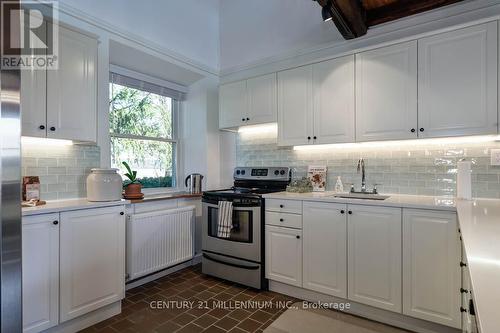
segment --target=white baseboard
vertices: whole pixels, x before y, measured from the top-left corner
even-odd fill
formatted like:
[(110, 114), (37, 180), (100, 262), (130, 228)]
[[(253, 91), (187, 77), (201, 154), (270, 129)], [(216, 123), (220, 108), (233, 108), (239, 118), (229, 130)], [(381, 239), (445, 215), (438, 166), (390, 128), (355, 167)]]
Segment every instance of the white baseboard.
[(312, 302), (341, 303), (350, 304), (349, 310), (342, 311), (348, 314), (366, 318), (375, 321), (416, 332), (421, 333), (457, 333), (462, 332), (455, 328), (449, 327), (418, 319), (406, 316), (402, 314), (376, 308), (355, 302), (345, 299), (327, 295), (282, 283), (269, 280), (269, 290), (290, 296)]
[[(126, 283), (126, 290), (132, 289), (139, 286), (150, 282), (178, 271), (188, 267), (190, 267), (198, 263), (196, 254), (195, 257), (190, 260), (167, 269), (161, 271), (130, 282)], [(198, 261), (201, 262), (201, 256)]]
[(111, 304), (76, 318), (62, 323), (56, 326), (43, 332), (52, 333), (72, 333), (77, 332), (98, 323), (121, 313), (121, 300)]

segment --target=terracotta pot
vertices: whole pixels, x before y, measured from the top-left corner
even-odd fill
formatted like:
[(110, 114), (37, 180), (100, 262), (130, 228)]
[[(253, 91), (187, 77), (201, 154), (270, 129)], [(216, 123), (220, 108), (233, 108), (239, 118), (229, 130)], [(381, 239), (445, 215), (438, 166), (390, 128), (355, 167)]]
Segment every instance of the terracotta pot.
[(139, 183), (135, 183), (125, 186), (124, 195), (123, 195), (125, 199), (136, 199), (141, 198), (144, 196), (141, 191), (142, 189), (142, 185)]

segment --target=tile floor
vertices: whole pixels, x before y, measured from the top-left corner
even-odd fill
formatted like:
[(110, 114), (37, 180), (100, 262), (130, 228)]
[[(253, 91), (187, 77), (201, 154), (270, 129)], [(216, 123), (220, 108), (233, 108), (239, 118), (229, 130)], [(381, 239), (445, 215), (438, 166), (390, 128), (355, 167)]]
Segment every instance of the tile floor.
[[(126, 297), (123, 301), (121, 314), (99, 323), (82, 331), (87, 333), (94, 332), (110, 333), (117, 332), (163, 333), (178, 332), (234, 332), (238, 333), (261, 332), (282, 314), (286, 309), (286, 304), (290, 305), (299, 300), (284, 295), (268, 291), (259, 291), (226, 281), (210, 277), (201, 273), (201, 264), (177, 272), (139, 287), (127, 291)], [(244, 309), (235, 307), (242, 304), (251, 305), (258, 304), (262, 306), (251, 306)], [(152, 309), (151, 304), (157, 307)], [(342, 314), (348, 317), (353, 316)]]

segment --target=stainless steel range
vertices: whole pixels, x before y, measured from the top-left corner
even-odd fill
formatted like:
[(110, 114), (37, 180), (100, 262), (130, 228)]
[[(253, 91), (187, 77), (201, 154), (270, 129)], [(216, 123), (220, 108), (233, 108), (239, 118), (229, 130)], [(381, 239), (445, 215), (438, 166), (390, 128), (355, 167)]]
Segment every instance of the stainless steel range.
[[(284, 191), (290, 180), (290, 169), (286, 167), (237, 167), (234, 171), (234, 188), (221, 190), (204, 192), (202, 198), (203, 206), (202, 251), (203, 249), (202, 268), (203, 273), (260, 289), (266, 289), (267, 285), (264, 274), (264, 200), (261, 194)], [(224, 210), (230, 217), (226, 225), (221, 223), (220, 210)], [(221, 229), (226, 226), (229, 232), (221, 233)], [(228, 214), (227, 205), (221, 202), (230, 202)]]

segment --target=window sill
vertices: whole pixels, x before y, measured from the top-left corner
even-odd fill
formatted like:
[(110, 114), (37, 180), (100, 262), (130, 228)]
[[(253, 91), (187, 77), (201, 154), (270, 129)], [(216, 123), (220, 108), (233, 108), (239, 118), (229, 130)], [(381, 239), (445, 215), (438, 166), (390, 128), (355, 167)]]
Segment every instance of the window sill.
[(131, 199), (131, 203), (135, 204), (136, 203), (140, 203), (161, 200), (181, 199), (183, 198), (192, 199), (196, 199), (201, 198), (202, 194), (192, 194), (188, 192), (184, 191), (172, 191), (168, 192), (154, 193), (155, 194), (149, 193), (150, 194), (145, 193), (144, 199), (132, 200)]
[(179, 192), (185, 192), (185, 189), (176, 187), (177, 188), (143, 188), (142, 190), (142, 194), (143, 192), (145, 196), (153, 195), (170, 194), (171, 194)]

